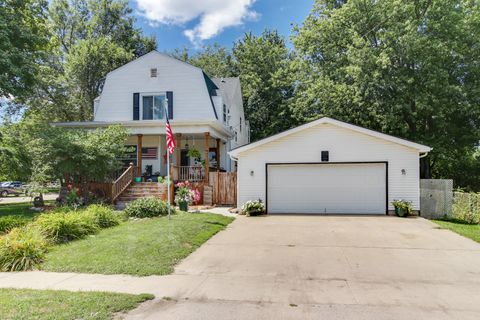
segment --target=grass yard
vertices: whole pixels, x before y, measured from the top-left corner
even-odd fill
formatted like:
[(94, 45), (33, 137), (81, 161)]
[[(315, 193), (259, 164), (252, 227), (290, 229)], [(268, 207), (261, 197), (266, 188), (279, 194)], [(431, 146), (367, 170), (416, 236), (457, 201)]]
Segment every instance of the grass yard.
[(12, 204), (0, 204), (0, 234), (4, 233), (11, 229), (11, 228), (24, 225), (30, 222), (39, 213), (28, 209), (33, 205), (30, 203), (14, 203)]
[(448, 229), (459, 234), (463, 236), (471, 239), (477, 242), (480, 242), (480, 225), (465, 224), (465, 223), (451, 221), (435, 220), (433, 221), (445, 229)]
[(31, 203), (10, 203), (12, 204), (6, 203), (4, 204), (0, 203), (0, 217), (7, 216), (15, 215), (16, 216), (20, 216), (28, 218), (33, 218), (35, 214), (38, 214), (35, 212), (28, 209), (33, 206), (32, 205)]
[(20, 320), (26, 319), (48, 320), (53, 319), (57, 320), (84, 319), (111, 319), (116, 313), (123, 312), (133, 309), (140, 303), (153, 298), (153, 296), (145, 294), (137, 295), (96, 292), (77, 292), (46, 290), (14, 289), (0, 289), (0, 318), (3, 320), (11, 319)]
[(97, 234), (84, 239), (53, 247), (46, 257), (46, 262), (42, 265), (42, 269), (47, 271), (68, 272), (99, 273), (104, 274), (128, 274), (141, 276), (152, 275), (163, 275), (172, 273), (174, 267), (179, 261), (187, 256), (216, 233), (224, 229), (234, 218), (205, 213), (199, 214), (181, 213), (173, 216), (170, 220), (166, 217), (136, 220), (131, 220), (113, 228), (103, 230)]

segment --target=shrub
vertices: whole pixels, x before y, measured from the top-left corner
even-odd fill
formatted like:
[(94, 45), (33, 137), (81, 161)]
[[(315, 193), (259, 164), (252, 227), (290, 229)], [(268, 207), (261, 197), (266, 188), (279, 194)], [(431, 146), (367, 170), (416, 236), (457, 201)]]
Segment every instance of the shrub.
[(0, 234), (5, 233), (16, 227), (20, 227), (25, 225), (30, 222), (31, 222), (32, 219), (27, 217), (21, 216), (3, 216), (5, 217), (0, 217)]
[(452, 207), (452, 219), (470, 224), (480, 224), (480, 194), (472, 193), (454, 192), (454, 201)]
[(16, 271), (31, 270), (42, 262), (48, 249), (49, 243), (42, 231), (38, 228), (30, 226), (24, 226), (26, 227), (12, 229), (8, 234), (0, 238), (0, 271)]
[(87, 235), (96, 233), (99, 229), (95, 222), (94, 216), (80, 212), (70, 212), (66, 213), (61, 211), (59, 212), (41, 214), (34, 223), (37, 226), (42, 230), (47, 237), (55, 242), (63, 242), (81, 238)]
[[(145, 218), (149, 217), (162, 216), (168, 214), (168, 206), (167, 202), (161, 200), (156, 198), (142, 198), (131, 202), (128, 204), (125, 210), (125, 214), (129, 217)], [(174, 211), (172, 207), (172, 212)]]
[(80, 214), (90, 215), (96, 225), (100, 228), (107, 228), (118, 225), (121, 221), (120, 217), (116, 214), (114, 212), (110, 207), (103, 205), (90, 205), (82, 212)]
[(259, 199), (260, 200), (252, 201), (248, 201), (242, 205), (241, 210), (241, 214), (243, 214), (247, 216), (254, 216), (261, 215), (265, 213), (265, 207), (261, 200)]

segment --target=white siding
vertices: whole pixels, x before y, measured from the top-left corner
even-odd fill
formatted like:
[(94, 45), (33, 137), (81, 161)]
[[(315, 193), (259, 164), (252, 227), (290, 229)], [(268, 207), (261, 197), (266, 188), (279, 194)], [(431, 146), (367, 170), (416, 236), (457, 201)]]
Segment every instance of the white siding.
[[(419, 210), (419, 154), (417, 150), (384, 140), (329, 124), (320, 124), (316, 126), (290, 135), (257, 147), (240, 154), (238, 158), (238, 206), (249, 200), (261, 199), (265, 202), (265, 163), (304, 162), (321, 162), (321, 150), (328, 150), (331, 162), (388, 161), (388, 194), (389, 210), (394, 210), (391, 201), (395, 199), (404, 199), (412, 201), (414, 210)], [(402, 169), (406, 169), (406, 175), (402, 175)], [(255, 171), (252, 177), (250, 171)]]
[[(209, 120), (216, 119), (202, 70), (160, 53), (153, 51), (111, 72), (107, 76), (95, 115), (95, 121), (124, 121), (133, 120), (133, 93), (162, 93), (168, 91), (173, 91), (173, 119), (184, 120)], [(150, 68), (157, 68), (157, 77), (150, 78)]]

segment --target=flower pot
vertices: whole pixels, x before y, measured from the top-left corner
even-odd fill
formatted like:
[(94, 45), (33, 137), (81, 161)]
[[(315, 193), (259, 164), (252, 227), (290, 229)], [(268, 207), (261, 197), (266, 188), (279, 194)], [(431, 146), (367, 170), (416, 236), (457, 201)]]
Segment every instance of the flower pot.
[(188, 212), (188, 202), (184, 201), (180, 201), (179, 204), (179, 208), (181, 211)]
[(407, 210), (405, 208), (395, 207), (395, 214), (399, 217), (407, 217), (408, 215)]
[(140, 183), (142, 179), (141, 178), (141, 177), (136, 177), (135, 180), (135, 182), (139, 183), (139, 181)]

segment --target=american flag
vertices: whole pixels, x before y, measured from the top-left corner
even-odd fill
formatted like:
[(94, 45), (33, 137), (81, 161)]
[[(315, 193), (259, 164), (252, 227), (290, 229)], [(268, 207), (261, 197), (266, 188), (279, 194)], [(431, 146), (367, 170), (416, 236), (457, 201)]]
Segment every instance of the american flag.
[(153, 147), (151, 148), (142, 148), (142, 158), (147, 159), (157, 159), (157, 148), (153, 148)]
[(166, 140), (168, 152), (169, 154), (173, 154), (176, 146), (176, 144), (171, 127), (167, 117), (166, 122)]

